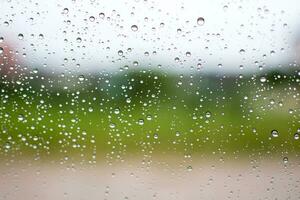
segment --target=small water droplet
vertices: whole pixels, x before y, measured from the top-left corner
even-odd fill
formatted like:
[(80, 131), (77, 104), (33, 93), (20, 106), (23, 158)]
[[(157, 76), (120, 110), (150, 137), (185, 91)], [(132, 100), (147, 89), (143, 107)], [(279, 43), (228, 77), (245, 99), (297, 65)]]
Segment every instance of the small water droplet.
[(99, 13), (99, 17), (102, 19), (104, 19), (105, 15), (104, 13)]
[(79, 37), (77, 37), (76, 40), (79, 44), (80, 43), (82, 42), (82, 39)]
[(143, 119), (139, 119), (138, 124), (140, 125), (144, 125), (144, 120)]
[(63, 10), (63, 14), (68, 14), (69, 10), (68, 8), (64, 8)]
[(123, 55), (123, 51), (121, 50), (119, 50), (118, 53), (119, 56), (122, 56)]
[(131, 28), (131, 30), (135, 32), (138, 31), (138, 26), (136, 25), (132, 25)]
[(211, 112), (209, 111), (208, 110), (205, 114), (206, 119), (207, 118), (210, 118), (211, 116)]
[(129, 98), (127, 98), (126, 101), (126, 103), (131, 103), (131, 99)]
[(191, 172), (193, 170), (192, 166), (188, 166), (187, 169), (187, 171)]
[(149, 121), (153, 120), (152, 119), (152, 116), (151, 115), (147, 115), (146, 119)]
[(288, 163), (288, 157), (284, 157), (283, 159), (283, 163), (286, 164)]
[(90, 16), (89, 19), (92, 23), (93, 22), (95, 21), (95, 17), (94, 16)]
[(276, 130), (272, 130), (271, 133), (272, 137), (278, 137), (279, 136), (279, 132)]
[(117, 126), (113, 123), (112, 123), (108, 126), (113, 129)]
[(4, 148), (8, 150), (9, 149), (11, 148), (11, 144), (8, 142), (7, 141), (4, 145)]
[(242, 54), (246, 53), (245, 52), (245, 50), (244, 49), (240, 49), (239, 53)]
[(263, 76), (261, 77), (260, 78), (260, 82), (262, 82), (262, 83), (266, 82), (267, 79)]
[(197, 20), (197, 24), (200, 26), (204, 25), (205, 21), (206, 20), (202, 17), (199, 17)]
[(228, 6), (226, 5), (224, 5), (223, 8), (224, 11), (227, 11), (228, 10)]
[(118, 108), (117, 107), (114, 111), (115, 114), (119, 114), (120, 113), (120, 109)]
[(134, 66), (138, 66), (139, 63), (136, 61), (134, 61), (133, 64)]
[(84, 81), (85, 78), (84, 75), (80, 75), (79, 77), (78, 75), (78, 80), (80, 81)]
[(21, 113), (19, 116), (18, 114), (18, 120), (20, 121), (24, 121), (25, 118), (24, 117)]
[(191, 56), (191, 52), (186, 52), (186, 56), (189, 57)]
[(21, 32), (19, 35), (18, 33), (18, 38), (19, 40), (23, 40), (24, 38), (24, 36)]

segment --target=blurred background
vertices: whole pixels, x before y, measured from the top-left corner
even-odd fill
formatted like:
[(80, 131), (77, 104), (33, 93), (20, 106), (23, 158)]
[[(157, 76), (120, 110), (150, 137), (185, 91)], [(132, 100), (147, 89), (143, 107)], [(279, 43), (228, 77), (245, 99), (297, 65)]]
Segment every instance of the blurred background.
[(0, 199), (189, 199), (299, 199), (300, 103), (299, 99), (300, 79), (299, 57), (300, 47), (300, 8), (296, 0), (282, 1), (192, 1), (151, 1), (145, 0), (117, 1), (77, 0), (60, 1), (56, 0), (41, 1), (33, 0), (27, 1), (5, 0), (0, 2), (0, 124)]

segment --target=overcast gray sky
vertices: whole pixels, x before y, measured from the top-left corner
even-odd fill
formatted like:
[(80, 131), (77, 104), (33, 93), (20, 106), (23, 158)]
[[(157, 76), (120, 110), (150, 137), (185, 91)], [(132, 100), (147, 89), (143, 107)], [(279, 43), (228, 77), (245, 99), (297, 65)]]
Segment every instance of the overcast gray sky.
[[(161, 63), (162, 68), (178, 71), (185, 71), (194, 70), (201, 65), (202, 71), (209, 71), (240, 72), (239, 66), (244, 65), (244, 71), (258, 70), (258, 65), (266, 65), (265, 68), (275, 67), (280, 64), (292, 63), (296, 59), (295, 44), (295, 39), (299, 31), (300, 8), (298, 0), (260, 0), (226, 1), (219, 0), (201, 1), (192, 0), (180, 1), (167, 0), (163, 1), (156, 0), (150, 1), (139, 0), (127, 1), (67, 0), (69, 1), (53, 0), (42, 1), (34, 0), (2, 0), (0, 4), (1, 9), (0, 18), (0, 34), (4, 37), (5, 41), (9, 41), (21, 55), (25, 53), (26, 57), (22, 58), (23, 62), (30, 67), (42, 67), (44, 63), (50, 71), (58, 71), (72, 70), (79, 73), (106, 70), (111, 71), (116, 70), (125, 65), (132, 67), (155, 67)], [(205, 18), (204, 24), (198, 24), (196, 20), (201, 17)], [(20, 33), (24, 35), (23, 39), (17, 38)], [(138, 30), (133, 30), (131, 25), (136, 25)], [(138, 66), (132, 66), (135, 61), (139, 62)], [(104, 18), (100, 13), (104, 13)], [(123, 54), (117, 52), (121, 50)], [(75, 66), (80, 63), (80, 67)]]

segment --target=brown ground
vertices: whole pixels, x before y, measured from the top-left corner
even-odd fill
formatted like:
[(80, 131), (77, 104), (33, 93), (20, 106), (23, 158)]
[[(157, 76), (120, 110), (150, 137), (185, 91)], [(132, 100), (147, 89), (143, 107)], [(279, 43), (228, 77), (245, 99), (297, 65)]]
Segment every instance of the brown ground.
[(43, 200), (58, 200), (63, 199), (82, 200), (105, 199), (119, 200), (120, 199), (135, 199), (139, 200), (158, 199), (166, 200), (170, 199), (187, 200), (214, 199), (241, 199), (245, 200), (249, 199), (300, 199), (300, 169), (299, 162), (293, 161), (286, 164), (281, 161), (261, 161), (258, 163), (254, 163), (243, 161), (229, 161), (225, 162), (215, 161), (192, 161), (187, 162), (181, 161), (169, 163), (165, 161), (152, 160), (144, 163), (138, 159), (110, 165), (103, 163), (99, 163), (95, 165), (83, 165), (77, 164), (72, 167), (72, 164), (32, 164), (35, 162), (22, 161), (17, 164), (15, 163), (8, 164), (0, 163), (0, 200), (30, 200), (34, 199)]

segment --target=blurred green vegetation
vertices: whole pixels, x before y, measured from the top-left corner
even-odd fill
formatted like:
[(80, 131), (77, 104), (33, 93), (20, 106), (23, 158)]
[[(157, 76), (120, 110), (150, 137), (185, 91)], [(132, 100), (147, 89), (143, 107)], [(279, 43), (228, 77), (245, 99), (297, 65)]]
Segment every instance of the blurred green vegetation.
[[(157, 154), (177, 153), (190, 154), (194, 153), (226, 156), (253, 155), (297, 154), (300, 149), (300, 140), (295, 139), (295, 135), (300, 127), (299, 114), (299, 72), (293, 71), (288, 73), (276, 72), (268, 72), (246, 76), (240, 75), (234, 76), (216, 75), (186, 74), (178, 75), (160, 71), (141, 69), (141, 70), (112, 73), (104, 73), (97, 75), (65, 76), (53, 77), (37, 72), (14, 79), (1, 78), (0, 133), (0, 156), (15, 155), (13, 156), (32, 155), (43, 157), (61, 155), (65, 156), (78, 155), (85, 159), (95, 159), (95, 155), (102, 154), (112, 158), (120, 158), (128, 153)], [(273, 138), (271, 134), (271, 130), (278, 130), (279, 136)], [(266, 81), (261, 82), (261, 77), (265, 77)]]

